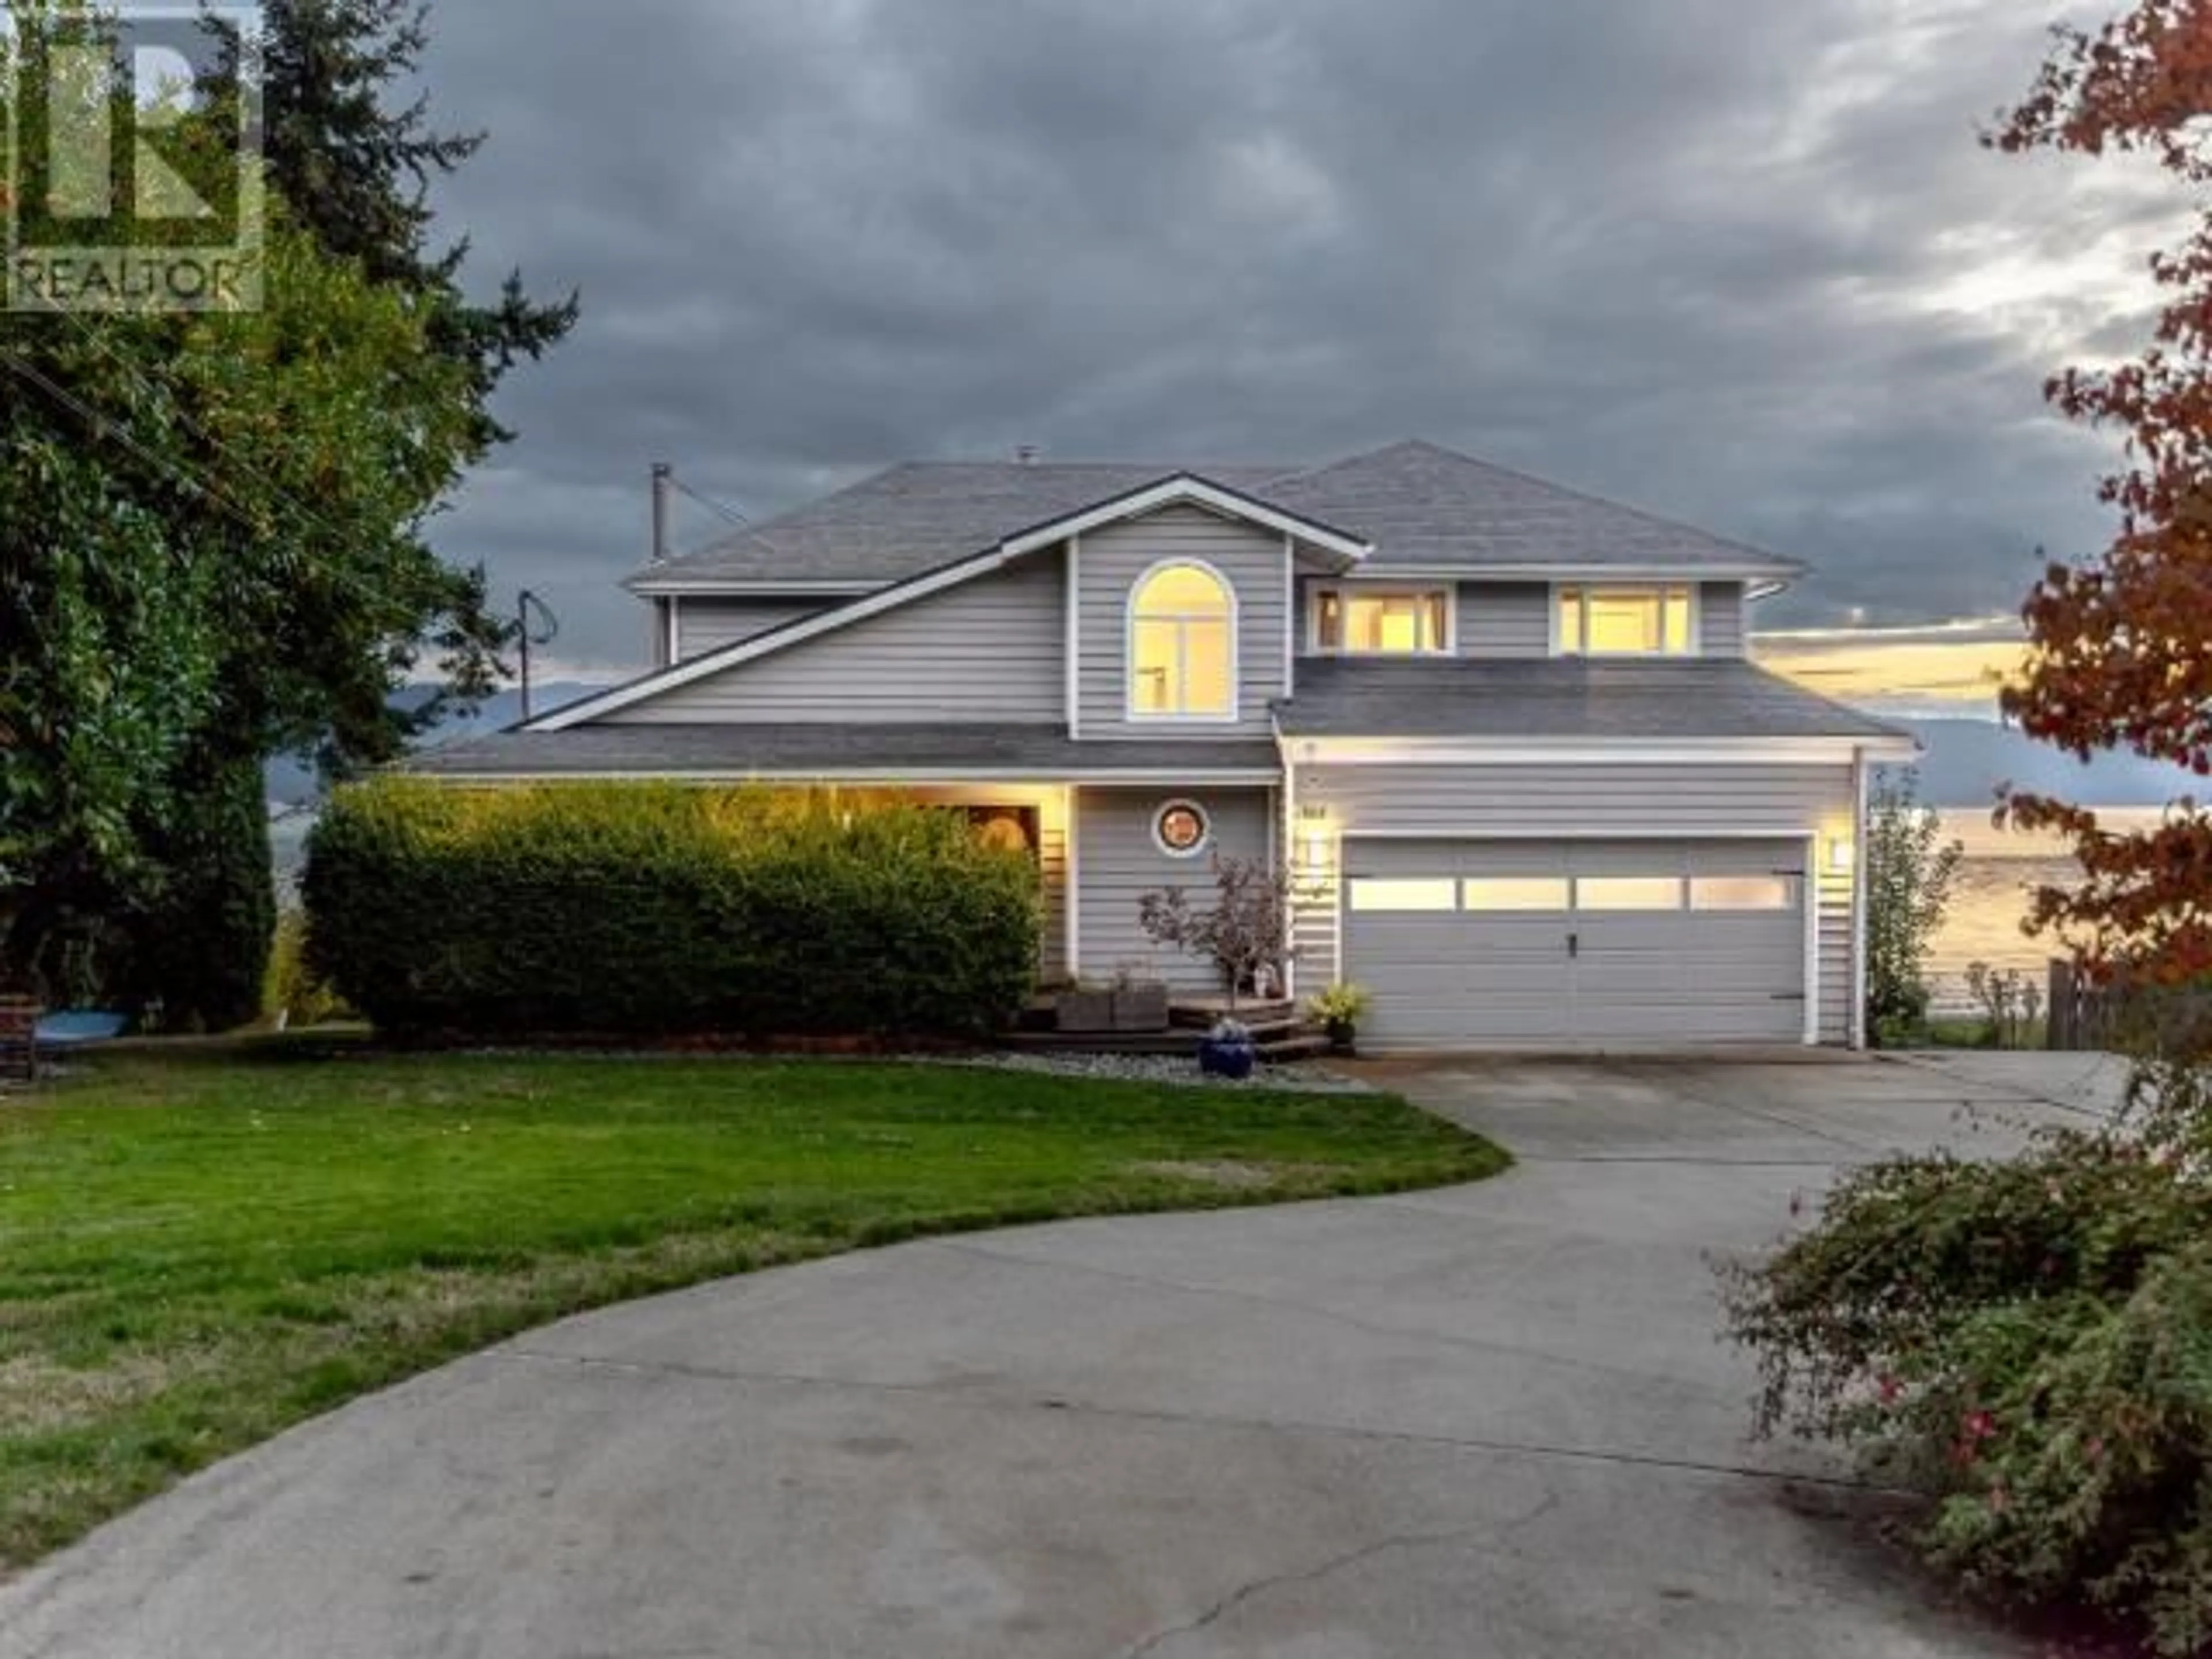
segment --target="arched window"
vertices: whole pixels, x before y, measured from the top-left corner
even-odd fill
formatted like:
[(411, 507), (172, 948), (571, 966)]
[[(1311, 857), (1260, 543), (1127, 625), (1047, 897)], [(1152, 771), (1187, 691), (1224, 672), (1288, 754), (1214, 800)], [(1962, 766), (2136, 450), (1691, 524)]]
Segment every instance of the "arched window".
[(1128, 705), (1133, 718), (1234, 718), (1237, 714), (1235, 599), (1228, 583), (1210, 565), (1178, 561), (1157, 566), (1139, 580), (1131, 597)]

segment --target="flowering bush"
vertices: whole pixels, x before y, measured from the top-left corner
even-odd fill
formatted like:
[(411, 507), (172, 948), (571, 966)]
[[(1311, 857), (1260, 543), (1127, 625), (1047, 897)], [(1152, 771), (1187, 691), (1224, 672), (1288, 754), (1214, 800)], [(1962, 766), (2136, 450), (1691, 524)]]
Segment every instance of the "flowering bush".
[(1186, 892), (1179, 886), (1143, 895), (1139, 902), (1139, 926), (1152, 941), (1212, 960), (1222, 971), (1232, 1008), (1240, 993), (1249, 987), (1264, 993), (1282, 983), (1282, 970), (1290, 956), (1288, 877), (1257, 861), (1216, 855), (1212, 861), (1217, 902), (1211, 907), (1194, 908)]
[(2042, 1133), (2019, 1158), (1978, 1164), (1942, 1155), (1887, 1162), (1845, 1177), (1815, 1226), (1763, 1265), (1723, 1270), (1730, 1328), (1760, 1364), (1759, 1431), (1785, 1430), (1856, 1446), (1930, 1503), (1918, 1537), (1929, 1559), (1976, 1589), (2031, 1604), (2082, 1597), (2144, 1622), (2160, 1653), (2185, 1656), (2212, 1648), (2212, 1116), (2206, 1073), (2185, 1064), (2153, 1062), (2138, 1070), (2127, 1115), (2115, 1127)]

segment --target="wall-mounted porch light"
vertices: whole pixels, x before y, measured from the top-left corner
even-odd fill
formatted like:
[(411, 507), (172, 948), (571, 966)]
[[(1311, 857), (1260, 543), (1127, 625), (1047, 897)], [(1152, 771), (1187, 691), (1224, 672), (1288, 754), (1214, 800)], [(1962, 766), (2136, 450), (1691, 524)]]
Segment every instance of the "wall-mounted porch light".
[(1298, 838), (1302, 866), (1308, 871), (1325, 871), (1330, 861), (1331, 839), (1329, 815), (1327, 807), (1307, 805), (1298, 809)]

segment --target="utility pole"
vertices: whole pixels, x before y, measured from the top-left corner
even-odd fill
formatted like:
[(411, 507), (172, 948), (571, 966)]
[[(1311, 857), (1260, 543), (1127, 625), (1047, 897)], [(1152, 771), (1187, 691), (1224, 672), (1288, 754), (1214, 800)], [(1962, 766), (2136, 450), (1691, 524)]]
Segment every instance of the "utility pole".
[[(519, 593), (517, 619), (522, 721), (526, 722), (532, 717), (532, 701), (531, 652), (533, 645), (549, 644), (558, 635), (558, 619), (553, 611), (532, 591), (525, 587)], [(539, 619), (537, 628), (533, 629), (532, 613)]]

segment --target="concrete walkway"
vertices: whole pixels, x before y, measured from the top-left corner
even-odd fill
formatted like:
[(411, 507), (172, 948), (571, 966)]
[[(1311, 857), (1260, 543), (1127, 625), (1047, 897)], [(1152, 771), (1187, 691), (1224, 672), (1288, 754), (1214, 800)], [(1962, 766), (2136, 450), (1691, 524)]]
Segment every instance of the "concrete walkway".
[[(1969, 1132), (1999, 1145), (2032, 1122), (2096, 1109), (2116, 1083), (2086, 1057), (1767, 1064), (1492, 1062), (1391, 1069), (1391, 1079), (1437, 1109), (1498, 1135), (1523, 1165), (1498, 1182), (1384, 1200), (1053, 1226), (926, 1243), (720, 1284), (568, 1322), (333, 1413), (194, 1480), (0, 1593), (0, 1659), (1363, 1659), (1364, 1656), (1992, 1656), (2013, 1651), (1869, 1558), (1833, 1512), (1852, 1499), (1805, 1453), (1746, 1447), (1741, 1358), (1718, 1343), (1707, 1252), (1755, 1249), (1842, 1164)], [(1954, 1121), (1964, 1103), (2012, 1121), (1979, 1133)]]

